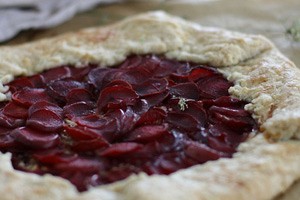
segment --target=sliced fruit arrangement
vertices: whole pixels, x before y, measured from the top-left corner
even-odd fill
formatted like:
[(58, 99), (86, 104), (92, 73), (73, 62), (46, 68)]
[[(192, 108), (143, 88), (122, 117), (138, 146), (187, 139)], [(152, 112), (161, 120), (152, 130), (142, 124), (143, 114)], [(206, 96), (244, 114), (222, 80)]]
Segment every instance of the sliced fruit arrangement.
[(248, 136), (257, 126), (249, 113), (243, 109), (246, 103), (228, 95), (228, 90), (232, 85), (217, 70), (212, 67), (185, 62), (180, 62), (153, 55), (130, 56), (121, 64), (112, 68), (103, 68), (93, 65), (77, 68), (70, 66), (61, 66), (30, 77), (20, 77), (9, 83), (12, 100), (1, 104), (0, 117), (0, 149), (3, 153), (12, 152), (12, 163), (15, 169), (42, 175), (48, 173), (65, 178), (74, 184), (80, 192), (86, 190), (91, 186), (95, 186), (121, 180), (132, 174), (142, 172), (149, 174), (169, 174), (181, 169), (225, 157), (231, 157), (240, 143), (246, 140)]

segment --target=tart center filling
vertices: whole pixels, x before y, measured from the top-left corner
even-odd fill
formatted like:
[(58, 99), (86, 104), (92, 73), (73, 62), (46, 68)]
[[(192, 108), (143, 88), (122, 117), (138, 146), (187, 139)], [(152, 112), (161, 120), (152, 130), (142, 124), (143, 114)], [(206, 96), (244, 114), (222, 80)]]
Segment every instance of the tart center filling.
[(132, 56), (128, 58), (121, 64), (112, 68), (101, 68), (91, 65), (81, 68), (76, 68), (69, 66), (58, 67), (30, 77), (19, 77), (9, 84), (13, 100), (1, 103), (0, 118), (0, 152), (12, 152), (12, 164), (15, 169), (42, 175), (48, 173), (65, 178), (74, 184), (79, 191), (85, 191), (90, 187), (114, 182), (125, 178), (135, 173), (144, 172), (148, 174), (169, 174), (181, 169), (225, 157), (231, 157), (240, 143), (246, 140), (248, 136), (257, 126), (249, 113), (243, 109), (246, 103), (228, 95), (228, 90), (232, 83), (228, 82), (218, 71), (211, 67), (185, 62), (179, 62), (152, 55), (145, 56)]

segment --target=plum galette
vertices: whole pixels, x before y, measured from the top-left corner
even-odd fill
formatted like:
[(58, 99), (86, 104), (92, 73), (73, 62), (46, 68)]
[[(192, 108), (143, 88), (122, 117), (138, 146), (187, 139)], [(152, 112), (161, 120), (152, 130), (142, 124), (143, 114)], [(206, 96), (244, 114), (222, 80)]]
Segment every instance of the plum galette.
[(110, 200), (153, 199), (157, 200), (182, 199), (192, 200), (209, 199), (272, 199), (284, 191), (295, 181), (300, 178), (300, 102), (300, 71), (267, 40), (261, 36), (243, 34), (215, 28), (204, 27), (161, 12), (152, 12), (131, 17), (110, 26), (88, 29), (18, 46), (0, 47), (0, 56), (0, 190), (2, 199), (93, 199)]

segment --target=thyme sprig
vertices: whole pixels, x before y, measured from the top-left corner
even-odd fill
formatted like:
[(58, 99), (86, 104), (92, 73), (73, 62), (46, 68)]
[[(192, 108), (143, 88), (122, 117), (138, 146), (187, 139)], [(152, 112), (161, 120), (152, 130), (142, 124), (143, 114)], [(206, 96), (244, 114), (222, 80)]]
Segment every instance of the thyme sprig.
[(188, 108), (188, 104), (186, 103), (187, 101), (187, 99), (181, 97), (179, 100), (178, 104), (180, 108), (181, 111), (183, 111)]

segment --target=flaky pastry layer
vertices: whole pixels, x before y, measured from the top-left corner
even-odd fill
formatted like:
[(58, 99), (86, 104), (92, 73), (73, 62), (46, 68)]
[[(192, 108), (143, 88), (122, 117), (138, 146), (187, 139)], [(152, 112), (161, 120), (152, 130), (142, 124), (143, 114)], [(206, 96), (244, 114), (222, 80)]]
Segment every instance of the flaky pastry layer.
[[(94, 199), (109, 200), (154, 199), (158, 200), (181, 199), (193, 200), (206, 199), (235, 200), (271, 199), (288, 188), (292, 183), (300, 177), (300, 141), (288, 139), (300, 139), (300, 71), (275, 48), (268, 40), (261, 36), (243, 34), (215, 28), (204, 27), (161, 12), (152, 12), (128, 18), (116, 24), (104, 27), (87, 29), (74, 33), (69, 33), (53, 38), (17, 46), (0, 47), (0, 101), (9, 99), (8, 89), (4, 84), (12, 80), (17, 76), (34, 74), (53, 67), (69, 64), (79, 67), (83, 66), (87, 63), (95, 63), (103, 67), (109, 67), (124, 61), (129, 54), (162, 54), (169, 58), (188, 61), (215, 66), (230, 80), (234, 82), (234, 86), (229, 89), (230, 93), (239, 98), (251, 102), (245, 106), (258, 122), (265, 137), (259, 133), (242, 144), (232, 159), (220, 159), (179, 171), (169, 176), (158, 175), (150, 176), (143, 174), (133, 175), (125, 180), (108, 185), (95, 187), (86, 192), (78, 193), (73, 185), (61, 178), (49, 175), (41, 176), (26, 173), (14, 170), (11, 165), (10, 154), (0, 154), (0, 187), (1, 199), (7, 200), (14, 199), (56, 199), (60, 200), (67, 199), (89, 200)], [(275, 143), (269, 141), (285, 140)]]

